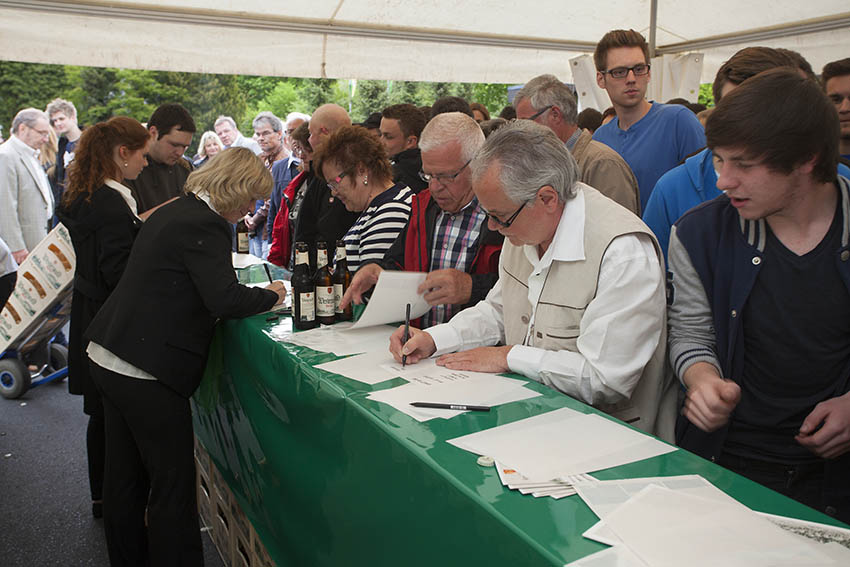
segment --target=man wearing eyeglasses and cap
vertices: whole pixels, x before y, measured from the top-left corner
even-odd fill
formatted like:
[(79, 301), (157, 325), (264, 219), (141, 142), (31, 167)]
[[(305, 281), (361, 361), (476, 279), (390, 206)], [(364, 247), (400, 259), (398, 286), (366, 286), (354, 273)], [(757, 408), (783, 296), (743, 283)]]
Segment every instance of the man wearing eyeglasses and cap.
[(410, 339), (402, 345), (403, 327), (392, 335), (389, 348), (398, 361), (405, 355), (408, 365), (437, 354), (437, 364), (450, 369), (490, 372), (515, 372), (553, 388), (667, 440), (672, 440), (677, 388), (665, 364), (666, 340), (665, 285), (660, 248), (650, 230), (638, 217), (579, 180), (579, 169), (574, 157), (550, 128), (522, 119), (493, 132), (470, 165), (473, 189), (488, 218), (488, 225), (506, 237), (500, 260), (499, 279), (484, 301), (456, 315), (450, 322), (422, 331), (410, 328)]
[(596, 47), (594, 54), (598, 86), (607, 90), (617, 117), (595, 131), (593, 139), (606, 144), (619, 153), (629, 165), (638, 181), (641, 199), (641, 210), (645, 210), (648, 199), (658, 179), (693, 153), (705, 147), (705, 136), (703, 128), (694, 114), (684, 106), (670, 105), (647, 101), (645, 97), (651, 76), (647, 43), (641, 34), (633, 30), (614, 30), (605, 34)]
[(422, 162), (421, 177), (429, 186), (414, 197), (410, 219), (407, 225), (380, 262), (362, 265), (342, 301), (343, 307), (350, 302), (361, 303), (363, 294), (376, 284), (380, 271), (388, 269), (429, 272), (419, 291), (433, 308), (415, 323), (422, 328), (447, 321), (459, 311), (482, 300), (498, 279), (498, 260), (502, 242), (501, 234), (487, 228), (486, 215), (474, 194), (468, 165), (484, 142), (483, 132), (473, 118), (457, 111), (437, 115), (423, 128), (419, 144)]

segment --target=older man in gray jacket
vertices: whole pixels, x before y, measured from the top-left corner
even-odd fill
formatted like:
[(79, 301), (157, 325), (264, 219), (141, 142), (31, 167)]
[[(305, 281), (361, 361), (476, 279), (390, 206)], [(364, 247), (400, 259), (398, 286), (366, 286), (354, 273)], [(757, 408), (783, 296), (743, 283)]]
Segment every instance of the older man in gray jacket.
[(44, 112), (33, 108), (21, 110), (15, 117), (12, 124), (12, 137), (0, 147), (0, 236), (8, 245), (16, 262), (21, 263), (33, 248), (46, 236), (54, 207), (54, 201), (47, 177), (38, 160), (39, 150), (49, 137), (50, 128), (48, 119)]

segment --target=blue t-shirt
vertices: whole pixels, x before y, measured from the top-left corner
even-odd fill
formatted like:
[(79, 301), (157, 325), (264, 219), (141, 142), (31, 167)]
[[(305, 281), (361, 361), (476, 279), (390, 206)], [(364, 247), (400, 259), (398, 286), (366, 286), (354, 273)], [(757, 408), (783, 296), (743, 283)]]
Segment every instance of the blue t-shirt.
[(653, 102), (649, 112), (627, 130), (621, 130), (617, 118), (602, 126), (594, 132), (593, 139), (604, 143), (619, 153), (628, 164), (636, 176), (639, 185), (641, 200), (641, 210), (645, 210), (650, 195), (658, 179), (666, 172), (679, 164), (688, 156), (704, 147), (706, 143), (704, 129), (692, 111), (681, 105), (667, 105)]

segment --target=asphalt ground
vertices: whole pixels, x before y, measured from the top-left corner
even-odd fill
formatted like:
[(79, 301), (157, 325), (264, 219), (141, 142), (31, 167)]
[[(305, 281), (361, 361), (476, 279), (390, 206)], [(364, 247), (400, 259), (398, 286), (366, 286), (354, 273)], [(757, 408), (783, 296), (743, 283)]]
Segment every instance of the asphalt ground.
[[(66, 382), (44, 384), (32, 389), (16, 400), (0, 399), (0, 567), (80, 566), (105, 567), (109, 565), (102, 521), (92, 518), (85, 445), (87, 417), (82, 410), (82, 397), (68, 394)], [(204, 533), (202, 537), (204, 544), (205, 566), (210, 567), (224, 566), (208, 535)]]

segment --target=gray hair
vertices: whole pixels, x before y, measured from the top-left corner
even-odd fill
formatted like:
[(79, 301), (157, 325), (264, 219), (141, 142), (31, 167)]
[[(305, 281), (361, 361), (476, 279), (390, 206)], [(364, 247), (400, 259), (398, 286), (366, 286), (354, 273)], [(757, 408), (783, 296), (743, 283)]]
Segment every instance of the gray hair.
[(543, 74), (528, 81), (516, 95), (514, 99), (515, 108), (521, 100), (528, 99), (536, 111), (549, 106), (554, 106), (559, 108), (569, 124), (577, 124), (577, 102), (569, 87), (552, 74)]
[(214, 128), (221, 124), (226, 122), (230, 124), (234, 130), (238, 130), (236, 123), (232, 117), (223, 115), (220, 115), (216, 120), (214, 124)]
[(477, 181), (494, 165), (500, 166), (499, 180), (507, 197), (519, 205), (532, 201), (541, 187), (549, 185), (556, 191), (561, 201), (565, 202), (576, 195), (576, 184), (579, 180), (579, 169), (574, 157), (550, 128), (528, 120), (518, 120), (504, 126), (491, 134), (470, 165), (473, 182)]
[(24, 123), (28, 128), (33, 128), (39, 119), (43, 119), (49, 123), (49, 119), (43, 111), (35, 108), (27, 108), (18, 112), (14, 118), (12, 123), (11, 130), (12, 134), (17, 134), (19, 126)]
[(301, 119), (305, 122), (309, 122), (311, 118), (310, 115), (304, 113), (298, 112), (290, 112), (285, 119), (285, 126), (288, 127), (293, 121)]
[(274, 132), (281, 132), (283, 129), (283, 123), (278, 117), (271, 112), (267, 111), (262, 111), (253, 119), (252, 126), (256, 131), (263, 123), (268, 124)]
[(460, 112), (449, 112), (436, 115), (427, 123), (420, 136), (419, 147), (421, 151), (429, 151), (455, 141), (461, 145), (460, 156), (464, 162), (473, 158), (484, 143), (485, 137), (480, 127), (472, 117)]

